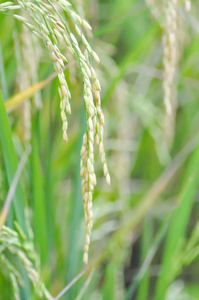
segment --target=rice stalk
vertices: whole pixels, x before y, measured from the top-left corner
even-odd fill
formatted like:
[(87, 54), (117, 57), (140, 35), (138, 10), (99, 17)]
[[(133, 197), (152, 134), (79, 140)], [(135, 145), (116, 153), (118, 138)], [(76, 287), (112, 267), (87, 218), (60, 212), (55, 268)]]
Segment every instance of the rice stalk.
[(38, 270), (38, 258), (36, 253), (34, 249), (33, 242), (32, 240), (27, 240), (24, 233), (18, 224), (16, 224), (16, 231), (6, 226), (3, 226), (0, 232), (0, 260), (4, 267), (1, 271), (3, 273), (8, 272), (10, 277), (14, 299), (20, 300), (19, 288), (24, 285), (21, 274), (19, 272), (16, 268), (15, 264), (11, 258), (14, 254), (15, 259), (21, 262), (23, 266), (26, 271), (29, 278), (35, 288), (35, 291), (40, 298), (44, 296), (47, 299), (52, 300), (53, 298), (47, 290), (44, 284), (41, 280)]
[(165, 21), (163, 31), (164, 29), (163, 38), (163, 64), (164, 68), (163, 77), (164, 102), (166, 111), (164, 128), (166, 140), (170, 146), (173, 139), (175, 124), (176, 110), (177, 106), (176, 91), (176, 71), (178, 59), (178, 51), (177, 28), (177, 16), (178, 0), (170, 0), (165, 2)]
[[(164, 104), (166, 112), (165, 116), (164, 125), (164, 131), (166, 140), (169, 146), (171, 146), (173, 139), (175, 130), (175, 126), (176, 112), (178, 104), (177, 97), (177, 80), (176, 80), (178, 64), (180, 56), (180, 37), (179, 30), (182, 29), (178, 27), (179, 16), (178, 11), (180, 3), (180, 0), (167, 0), (164, 4), (165, 20), (163, 28), (163, 36), (162, 40), (163, 46), (163, 68), (164, 66), (163, 75)], [(191, 0), (184, 0), (184, 5), (186, 10), (189, 11), (191, 10)]]
[[(96, 182), (96, 175), (94, 171), (94, 138), (99, 151), (107, 184), (110, 184), (110, 177), (105, 157), (103, 138), (104, 124), (104, 116), (101, 107), (100, 93), (101, 89), (95, 70), (92, 65), (91, 58), (93, 57), (96, 62), (99, 63), (99, 58), (88, 42), (81, 28), (92, 30), (87, 21), (81, 18), (71, 7), (70, 2), (61, 0), (51, 2), (50, 0), (46, 2), (39, 0), (32, 1), (18, 0), (18, 6), (11, 2), (6, 2), (0, 5), (0, 11), (5, 12), (20, 9), (26, 12), (29, 18), (24, 17), (19, 14), (13, 14), (14, 17), (30, 29), (33, 34), (44, 42), (58, 76), (60, 85), (59, 89), (61, 117), (62, 123), (63, 139), (66, 143), (68, 139), (67, 133), (68, 125), (66, 113), (71, 114), (71, 108), (70, 104), (71, 94), (64, 74), (65, 62), (68, 62), (67, 58), (60, 52), (60, 44), (65, 44), (68, 50), (72, 53), (78, 64), (81, 74), (84, 86), (83, 93), (84, 102), (86, 113), (87, 127), (86, 132), (83, 137), (83, 143), (81, 151), (81, 169), (80, 174), (82, 178), (82, 190), (86, 228), (87, 232), (83, 259), (84, 263), (88, 263), (88, 254), (92, 224), (92, 196)], [(58, 7), (65, 11), (71, 19), (75, 27), (75, 33), (72, 33), (68, 25), (59, 11)], [(80, 47), (77, 38), (81, 41), (84, 47), (84, 54)]]
[[(38, 81), (38, 70), (40, 59), (40, 54), (41, 50), (37, 41), (36, 37), (32, 35), (29, 35), (29, 31), (27, 27), (23, 25), (19, 34), (17, 32), (14, 36), (15, 45), (15, 49), (17, 64), (17, 84), (19, 91), (22, 91), (28, 87), (37, 83)], [(31, 137), (31, 106), (30, 99), (26, 99), (26, 100), (20, 108), (20, 113), (22, 113), (23, 138), (25, 142), (29, 142)], [(41, 95), (38, 91), (34, 96), (34, 104), (38, 109), (42, 109)]]

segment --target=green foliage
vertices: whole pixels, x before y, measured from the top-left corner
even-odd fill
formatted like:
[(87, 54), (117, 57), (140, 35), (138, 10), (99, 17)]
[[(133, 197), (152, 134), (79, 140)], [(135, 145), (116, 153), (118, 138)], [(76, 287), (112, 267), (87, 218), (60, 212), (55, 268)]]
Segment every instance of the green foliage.
[[(12, 135), (10, 126), (7, 114), (5, 108), (3, 98), (1, 94), (0, 95), (0, 109), (1, 113), (0, 124), (0, 136), (4, 159), (5, 166), (7, 177), (9, 184), (11, 184), (17, 167), (17, 158), (12, 139)], [(13, 203), (14, 205), (14, 213), (11, 207), (10, 215), (8, 219), (11, 226), (13, 226), (13, 213), (17, 214), (16, 215), (16, 217), (19, 223), (25, 232), (27, 233), (27, 231), (25, 223), (25, 212), (24, 214), (25, 207), (25, 203), (22, 189), (19, 183), (15, 193)]]
[[(32, 39), (37, 50), (37, 81), (31, 80), (22, 88), (30, 71), (25, 62), (19, 67), (18, 56), (26, 54), (27, 46), (22, 24), (12, 16), (13, 12), (7, 11), (0, 14), (0, 151), (0, 212), (13, 181), (18, 164), (26, 146), (30, 144), (32, 151), (18, 182), (6, 225), (0, 230), (0, 299), (12, 299), (11, 292), (15, 299), (39, 299), (43, 293), (46, 298), (56, 297), (66, 285), (66, 291), (60, 299), (75, 299), (146, 300), (199, 299), (198, 281), (199, 253), (198, 205), (197, 196), (199, 178), (198, 117), (199, 112), (198, 91), (199, 64), (198, 53), (199, 43), (197, 23), (198, 13), (198, 3), (192, 0), (192, 11), (185, 11), (185, 1), (179, 1), (179, 31), (178, 66), (176, 76), (176, 93), (178, 102), (176, 109), (176, 124), (172, 126), (174, 137), (170, 146), (165, 139), (165, 114), (163, 84), (163, 59), (162, 38), (164, 34), (165, 13), (162, 1), (155, 0), (72, 1), (72, 8), (92, 24), (93, 34), (88, 35), (93, 49), (99, 54), (101, 65), (95, 66), (102, 88), (102, 104), (105, 117), (104, 145), (111, 176), (111, 186), (107, 188), (100, 164), (100, 155), (95, 151), (95, 170), (97, 182), (93, 196), (93, 224), (88, 267), (82, 261), (86, 228), (83, 215), (84, 208), (81, 191), (80, 166), (80, 153), (83, 134), (86, 130), (88, 115), (85, 111), (82, 71), (77, 53), (75, 57), (60, 42), (60, 51), (70, 59), (63, 72), (70, 90), (72, 115), (68, 117), (68, 144), (62, 141), (62, 122), (60, 118), (60, 99), (57, 91), (60, 84), (43, 42), (33, 38), (33, 34), (28, 31), (28, 37)], [(25, 140), (24, 105), (30, 103), (29, 116), (31, 139)], [(66, 26), (74, 33), (75, 22), (65, 11)], [(37, 109), (36, 98), (41, 96), (43, 108)], [(79, 47), (83, 49), (82, 37), (78, 37)], [(21, 53), (17, 52), (16, 39)], [(18, 225), (14, 231), (15, 220)]]

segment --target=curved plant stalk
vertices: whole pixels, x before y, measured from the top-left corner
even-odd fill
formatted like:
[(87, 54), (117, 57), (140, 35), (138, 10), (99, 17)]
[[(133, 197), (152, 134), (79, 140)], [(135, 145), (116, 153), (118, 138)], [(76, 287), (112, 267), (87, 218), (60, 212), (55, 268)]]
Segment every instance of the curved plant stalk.
[[(45, 286), (43, 282), (41, 281), (39, 273), (37, 269), (37, 261), (38, 259), (34, 249), (33, 242), (29, 240), (28, 242), (24, 233), (18, 224), (16, 224), (16, 231), (6, 226), (3, 226), (0, 235), (0, 260), (4, 266), (3, 272), (9, 271), (10, 280), (11, 280), (13, 296), (17, 299), (20, 299), (19, 294), (19, 287), (23, 285), (21, 274), (18, 272), (14, 262), (6, 257), (8, 252), (12, 256), (14, 255), (17, 260), (21, 262), (30, 280), (35, 288), (36, 293), (40, 298), (45, 296), (45, 299), (52, 300), (54, 299), (48, 291)], [(3, 253), (6, 252), (6, 255)]]
[[(106, 182), (110, 185), (110, 177), (106, 161), (103, 141), (104, 121), (104, 116), (101, 107), (100, 93), (101, 89), (95, 70), (92, 65), (92, 57), (99, 64), (99, 58), (88, 42), (81, 28), (91, 31), (91, 26), (73, 10), (70, 2), (63, 0), (53, 1), (47, 0), (47, 2), (39, 0), (30, 1), (28, 0), (17, 0), (18, 6), (11, 2), (6, 2), (0, 5), (0, 11), (4, 12), (21, 9), (26, 12), (29, 18), (24, 17), (19, 14), (13, 14), (13, 17), (29, 28), (32, 33), (41, 40), (42, 40), (46, 47), (54, 67), (57, 72), (60, 85), (59, 89), (61, 117), (62, 121), (63, 140), (66, 142), (68, 141), (67, 131), (68, 127), (67, 117), (66, 113), (71, 114), (70, 100), (71, 96), (68, 85), (65, 78), (64, 72), (65, 62), (68, 62), (67, 58), (60, 52), (60, 44), (64, 43), (68, 50), (72, 53), (78, 64), (84, 86), (83, 94), (86, 116), (86, 120), (87, 126), (86, 131), (83, 137), (83, 143), (81, 151), (81, 167), (80, 174), (82, 178), (82, 190), (86, 228), (87, 232), (83, 259), (84, 263), (88, 263), (88, 254), (93, 217), (92, 210), (92, 196), (96, 182), (96, 175), (94, 169), (94, 140), (98, 147), (100, 156), (103, 166), (103, 171), (106, 178)], [(75, 27), (75, 31), (73, 34), (61, 13), (59, 8), (67, 13)], [(78, 38), (84, 46), (84, 53), (80, 48)]]
[(21, 174), (24, 167), (29, 154), (30, 154), (31, 150), (31, 148), (32, 147), (28, 146), (24, 154), (21, 159), (11, 185), (7, 196), (1, 213), (0, 216), (0, 232), (2, 227), (5, 224), (10, 208), (15, 191)]
[(176, 110), (177, 106), (176, 89), (176, 71), (178, 59), (178, 49), (177, 26), (177, 18), (178, 14), (177, 10), (178, 6), (178, 0), (170, 0), (165, 2), (165, 9), (164, 7), (165, 14), (165, 18), (163, 40), (163, 53), (164, 51), (163, 63), (164, 67), (163, 78), (164, 102), (166, 111), (165, 118), (165, 122), (164, 126), (165, 134), (166, 139), (169, 145), (171, 145), (173, 139), (175, 124)]
[[(176, 77), (179, 58), (179, 53), (180, 47), (179, 43), (178, 13), (180, 2), (179, 0), (166, 0), (164, 9), (165, 15), (165, 20), (163, 28), (163, 65), (164, 69), (163, 74), (163, 81), (164, 99), (165, 109), (166, 111), (164, 125), (165, 138), (169, 146), (171, 146), (173, 139), (175, 130), (175, 126), (176, 112), (178, 104), (177, 99), (177, 88)], [(187, 11), (190, 11), (191, 7), (191, 3), (190, 0), (184, 0), (184, 4)]]
[[(18, 165), (16, 153), (12, 138), (11, 128), (9, 122), (5, 107), (5, 103), (1, 94), (0, 92), (0, 110), (1, 114), (0, 121), (0, 140), (2, 147), (3, 158), (4, 158), (6, 174), (9, 185), (11, 186)], [(10, 218), (8, 218), (9, 225), (12, 226), (13, 224), (13, 218), (12, 214), (14, 209), (16, 218), (18, 222), (28, 237), (28, 233), (25, 222), (25, 200), (22, 188), (21, 183), (19, 182), (15, 191), (13, 201), (13, 208), (11, 208), (10, 214)]]

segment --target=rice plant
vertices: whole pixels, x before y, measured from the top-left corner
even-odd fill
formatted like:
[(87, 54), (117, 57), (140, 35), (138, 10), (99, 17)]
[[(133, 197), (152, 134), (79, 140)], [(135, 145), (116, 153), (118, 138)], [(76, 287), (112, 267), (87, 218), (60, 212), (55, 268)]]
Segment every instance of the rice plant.
[(0, 299), (127, 299), (146, 300), (199, 299), (199, 291), (197, 281), (198, 256), (198, 162), (199, 158), (198, 141), (198, 1), (182, 0), (130, 0), (122, 1), (70, 0), (13, 0), (0, 2), (0, 213)]

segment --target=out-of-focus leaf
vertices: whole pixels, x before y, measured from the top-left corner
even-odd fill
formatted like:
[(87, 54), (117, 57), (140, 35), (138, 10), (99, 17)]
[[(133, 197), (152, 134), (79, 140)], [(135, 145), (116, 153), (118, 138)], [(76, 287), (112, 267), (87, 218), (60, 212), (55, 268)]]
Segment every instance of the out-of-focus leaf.
[(30, 99), (35, 93), (39, 91), (52, 81), (56, 76), (57, 74), (55, 73), (47, 78), (47, 79), (40, 82), (32, 86), (31, 86), (16, 94), (10, 98), (5, 102), (6, 111), (9, 112), (13, 111), (16, 108), (28, 99)]
[(155, 297), (156, 300), (165, 299), (166, 291), (170, 283), (171, 277), (173, 280), (172, 273), (172, 266), (173, 258), (178, 248), (179, 244), (184, 237), (189, 219), (191, 211), (193, 204), (194, 196), (196, 192), (196, 189), (199, 177), (199, 170), (198, 166), (199, 156), (199, 147), (197, 147), (193, 154), (188, 166), (188, 169), (186, 173), (181, 196), (179, 196), (180, 203), (171, 223), (168, 234), (163, 257), (161, 268), (160, 275), (158, 279)]
[[(18, 165), (17, 157), (12, 139), (12, 135), (10, 126), (7, 114), (5, 108), (4, 102), (1, 92), (0, 95), (0, 138), (2, 147), (5, 166), (6, 169), (6, 173), (9, 185), (11, 185)], [(25, 207), (25, 202), (23, 193), (21, 185), (19, 180), (14, 196), (13, 203), (14, 204), (10, 207), (14, 206), (14, 213), (16, 216), (18, 222), (28, 237), (28, 233), (25, 222), (25, 215), (24, 211)], [(10, 226), (13, 222), (13, 217), (11, 213), (8, 219)]]

